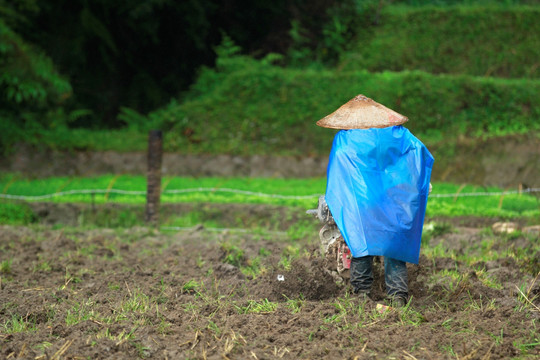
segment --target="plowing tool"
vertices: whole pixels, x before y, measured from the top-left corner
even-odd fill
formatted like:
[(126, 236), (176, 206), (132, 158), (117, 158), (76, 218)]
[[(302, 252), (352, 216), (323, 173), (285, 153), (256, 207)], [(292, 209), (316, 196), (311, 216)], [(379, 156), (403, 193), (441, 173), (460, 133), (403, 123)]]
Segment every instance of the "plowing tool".
[(323, 195), (318, 198), (318, 205), (317, 209), (310, 209), (305, 213), (315, 216), (323, 225), (319, 232), (321, 252), (324, 258), (325, 270), (338, 282), (342, 282), (350, 278), (350, 268), (352, 255), (339, 230), (330, 211)]

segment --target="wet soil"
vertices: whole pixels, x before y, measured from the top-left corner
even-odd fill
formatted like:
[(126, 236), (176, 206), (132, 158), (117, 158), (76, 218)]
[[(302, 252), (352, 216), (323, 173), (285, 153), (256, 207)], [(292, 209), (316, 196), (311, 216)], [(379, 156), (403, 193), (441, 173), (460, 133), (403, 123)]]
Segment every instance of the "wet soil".
[[(374, 301), (360, 299), (345, 285), (337, 283), (324, 271), (316, 236), (298, 240), (302, 250), (297, 256), (287, 257), (294, 242), (286, 236), (245, 232), (213, 232), (200, 228), (172, 233), (143, 227), (117, 229), (62, 227), (49, 218), (49, 222), (29, 227), (0, 226), (0, 358), (29, 359), (225, 359), (298, 359), (362, 359), (366, 358), (425, 359), (481, 359), (536, 358), (540, 355), (538, 329), (540, 321), (540, 281), (536, 275), (540, 270), (531, 251), (538, 248), (538, 239), (486, 234), (482, 227), (455, 225), (451, 231), (432, 237), (428, 245), (440, 250), (422, 255), (419, 265), (408, 264), (411, 301), (408, 308), (378, 312), (377, 303), (385, 303), (381, 258), (375, 261)], [(455, 254), (484, 254), (487, 246), (492, 257), (467, 264), (457, 260)], [(256, 217), (280, 210), (257, 208), (246, 211)], [(531, 304), (520, 298), (519, 289), (525, 293)], [(492, 279), (496, 286), (485, 283), (486, 278)]]

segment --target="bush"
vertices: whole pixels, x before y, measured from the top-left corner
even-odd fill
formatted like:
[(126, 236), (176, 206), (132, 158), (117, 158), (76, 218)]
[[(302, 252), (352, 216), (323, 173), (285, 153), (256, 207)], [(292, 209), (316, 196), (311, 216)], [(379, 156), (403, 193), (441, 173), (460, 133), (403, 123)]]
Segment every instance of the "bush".
[(36, 221), (37, 217), (32, 210), (28, 205), (23, 203), (7, 202), (0, 202), (0, 225), (27, 225)]
[[(540, 80), (515, 80), (458, 76), (434, 75), (419, 71), (371, 73), (367, 71), (307, 70), (285, 69), (241, 57), (242, 65), (227, 73), (217, 70), (205, 70), (194, 87), (197, 96), (180, 104), (175, 102), (151, 114), (157, 124), (160, 117), (164, 126), (170, 129), (165, 139), (165, 145), (168, 150), (186, 153), (274, 154), (325, 154), (335, 132), (315, 126), (315, 122), (331, 112), (356, 95), (361, 93), (409, 117), (410, 121), (406, 124), (415, 134), (433, 139), (449, 134), (453, 136), (464, 134), (480, 137), (540, 130), (536, 120), (540, 115), (537, 99), (540, 92)], [(221, 81), (212, 81), (219, 77)]]
[(353, 48), (343, 56), (341, 62), (341, 68), (352, 70), (366, 69), (370, 71), (385, 71), (420, 70), (432, 73), (444, 73), (515, 78), (527, 77), (532, 78), (539, 78), (540, 39), (537, 35), (540, 31), (540, 7), (491, 5), (493, 6), (409, 7), (385, 7), (381, 14), (379, 26), (369, 30), (369, 36), (362, 36), (362, 29), (358, 29), (359, 35)]
[(57, 109), (71, 94), (70, 84), (57, 73), (51, 60), (42, 53), (25, 42), (0, 19), (0, 131), (0, 152), (4, 151), (17, 141), (23, 140), (23, 136), (33, 136), (45, 128), (64, 126), (67, 117), (58, 117)]

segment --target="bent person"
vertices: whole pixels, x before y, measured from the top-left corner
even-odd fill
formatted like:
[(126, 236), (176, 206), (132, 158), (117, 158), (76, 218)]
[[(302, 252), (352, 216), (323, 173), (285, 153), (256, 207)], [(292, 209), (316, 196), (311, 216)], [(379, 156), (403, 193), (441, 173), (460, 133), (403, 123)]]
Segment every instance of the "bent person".
[(329, 158), (325, 199), (332, 215), (352, 255), (350, 272), (353, 291), (369, 298), (373, 280), (372, 262), (374, 256), (384, 256), (385, 283), (388, 299), (395, 307), (407, 304), (409, 294), (406, 262), (418, 264), (422, 231), (430, 184), (430, 180), (434, 159), (428, 150), (409, 130), (402, 126), (408, 118), (362, 95), (358, 95), (334, 112), (317, 122), (319, 126), (340, 130), (335, 136)]

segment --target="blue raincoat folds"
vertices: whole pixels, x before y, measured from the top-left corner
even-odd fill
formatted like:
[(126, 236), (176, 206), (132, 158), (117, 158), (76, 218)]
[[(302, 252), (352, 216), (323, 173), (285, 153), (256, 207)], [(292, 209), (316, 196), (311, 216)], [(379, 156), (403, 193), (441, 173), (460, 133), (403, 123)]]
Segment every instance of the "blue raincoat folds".
[(336, 134), (330, 155), (327, 176), (326, 201), (338, 227), (354, 257), (360, 257), (370, 255), (385, 256), (395, 259), (417, 264), (419, 259), (421, 237), (428, 196), (430, 180), (434, 159), (426, 147), (407, 129), (402, 126), (384, 128), (341, 130)]

